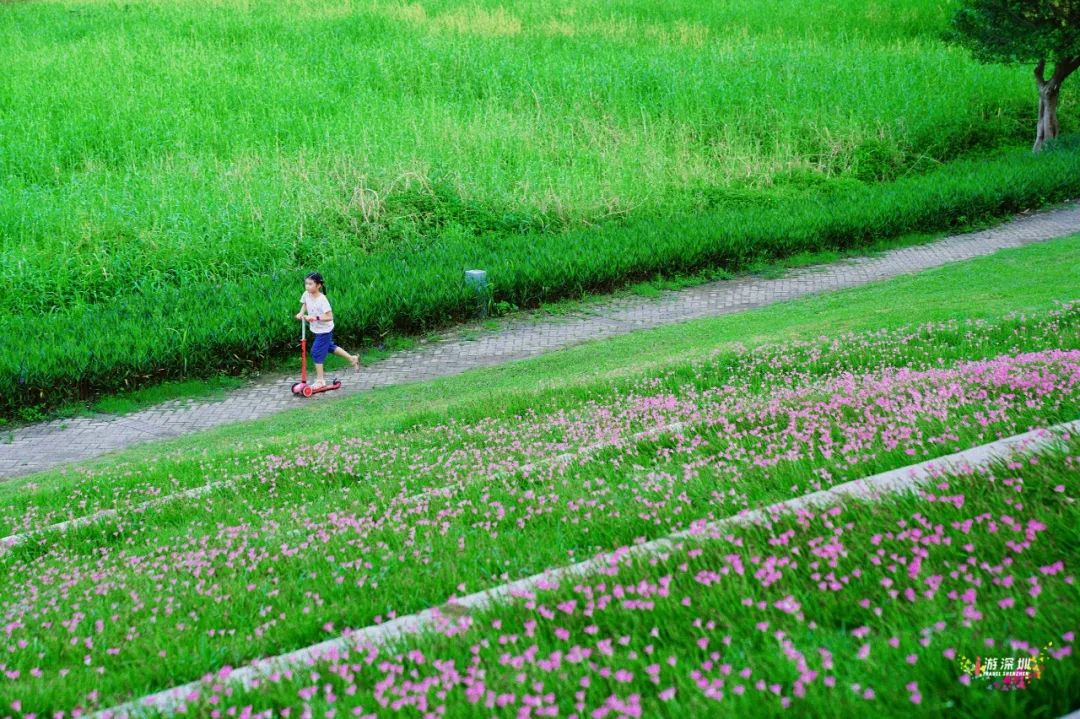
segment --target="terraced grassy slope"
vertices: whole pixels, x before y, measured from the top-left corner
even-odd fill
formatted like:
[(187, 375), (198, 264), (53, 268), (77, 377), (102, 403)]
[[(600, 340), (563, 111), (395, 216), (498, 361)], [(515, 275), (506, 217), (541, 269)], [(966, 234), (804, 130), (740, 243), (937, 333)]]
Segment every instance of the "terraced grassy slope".
[(457, 611), (449, 605), (428, 636), (397, 642), (390, 650), (359, 647), (263, 675), (256, 690), (225, 692), (225, 671), (179, 702), (186, 711), (246, 709), (259, 718), (308, 709), (315, 714), (351, 709), (366, 718), (441, 709), (463, 716), (511, 715), (515, 710), (617, 717), (703, 715), (721, 712), (770, 716), (842, 717), (867, 713), (895, 717), (1045, 711), (1062, 714), (1080, 703), (1070, 680), (1076, 669), (1075, 496), (1080, 444), (1075, 438), (1065, 449), (1031, 463), (1025, 460), (959, 475), (945, 475), (915, 496), (807, 510), (760, 525), (702, 532), (651, 558), (613, 557), (602, 573), (546, 586), (485, 612)]

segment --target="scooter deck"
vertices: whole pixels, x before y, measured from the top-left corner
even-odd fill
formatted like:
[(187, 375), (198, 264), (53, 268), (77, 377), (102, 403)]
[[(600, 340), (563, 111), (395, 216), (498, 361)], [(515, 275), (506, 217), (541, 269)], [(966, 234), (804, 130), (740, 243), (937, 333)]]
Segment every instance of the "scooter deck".
[(310, 397), (315, 394), (340, 389), (343, 383), (339, 380), (335, 380), (319, 388), (307, 384), (303, 382), (297, 382), (292, 387), (292, 393), (299, 396)]
[(342, 386), (341, 380), (336, 380), (332, 382), (327, 384), (320, 388), (316, 388), (312, 387), (312, 393), (318, 393), (340, 389)]

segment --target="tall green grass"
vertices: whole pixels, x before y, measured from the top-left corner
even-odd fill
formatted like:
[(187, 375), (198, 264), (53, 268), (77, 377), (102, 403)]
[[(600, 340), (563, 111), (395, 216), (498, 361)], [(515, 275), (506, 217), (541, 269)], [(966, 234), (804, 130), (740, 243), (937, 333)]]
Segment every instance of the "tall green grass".
[[(633, 276), (783, 255), (788, 250), (848, 246), (902, 229), (951, 227), (957, 212), (995, 214), (1072, 193), (1073, 160), (1059, 156), (1039, 163), (1017, 155), (950, 167), (959, 158), (1028, 143), (1035, 112), (1028, 70), (981, 66), (938, 39), (956, 3), (926, 0), (729, 2), (568, 0), (564, 2), (475, 0), (141, 0), (59, 0), (0, 4), (0, 306), (30, 313), (3, 329), (37, 339), (0, 349), (0, 412), (78, 391), (107, 390), (144, 376), (188, 376), (194, 368), (230, 368), (280, 349), (293, 330), (276, 319), (295, 293), (293, 277), (315, 267), (329, 272), (345, 337), (435, 325), (464, 314), (468, 300), (458, 280), (464, 266), (480, 263), (494, 271), (497, 297), (522, 304), (612, 285)], [(1080, 108), (1067, 102), (1061, 112), (1066, 130), (1080, 118)]]
[[(5, 277), (0, 303), (6, 305), (32, 285), (49, 306), (67, 307), (115, 298), (131, 286), (175, 286), (200, 279), (239, 280), (252, 273), (351, 259), (388, 246), (425, 246), (436, 238), (525, 231), (560, 231), (634, 215), (695, 211), (726, 202), (728, 192), (822, 183), (837, 178), (884, 180), (933, 167), (972, 149), (1028, 142), (1035, 111), (1029, 71), (982, 66), (937, 39), (953, 5), (929, 0), (797, 2), (595, 2), (343, 1), (339, 0), (131, 2), (66, 1), (6, 4), (0, 11), (0, 178), (0, 255)], [(1068, 102), (1063, 108), (1065, 127), (1080, 116)]]

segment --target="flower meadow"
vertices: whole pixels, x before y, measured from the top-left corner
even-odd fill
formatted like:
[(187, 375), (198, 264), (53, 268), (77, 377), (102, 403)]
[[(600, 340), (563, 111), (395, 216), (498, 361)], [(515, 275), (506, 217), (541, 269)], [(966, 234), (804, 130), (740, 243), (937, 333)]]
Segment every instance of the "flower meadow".
[[(665, 556), (627, 562), (621, 548), (881, 471), (1080, 416), (1080, 305), (1067, 304), (1049, 312), (988, 322), (953, 322), (741, 350), (640, 378), (591, 397), (502, 416), (453, 418), (370, 435), (327, 439), (227, 465), (171, 456), (143, 475), (80, 473), (49, 486), (30, 485), (0, 508), (2, 583), (0, 587), (0, 716), (78, 716), (210, 675), (186, 708), (197, 715), (244, 716), (270, 709), (295, 716), (404, 711), (421, 715), (612, 716), (794, 709), (843, 716), (878, 703), (894, 713), (937, 712), (953, 706), (1001, 708), (1072, 702), (1064, 688), (1077, 600), (1071, 576), (1075, 537), (1076, 442), (1058, 455), (948, 478), (919, 497), (839, 506), (711, 537), (696, 537)], [(229, 668), (298, 648), (542, 571), (612, 552), (611, 570), (475, 615), (449, 612), (442, 631), (390, 649), (369, 648), (275, 676), (245, 694), (223, 680)], [(952, 656), (1037, 651), (1051, 642), (1037, 682), (1011, 694), (963, 686)], [(91, 519), (65, 533), (50, 527), (77, 518)]]
[[(249, 691), (235, 691), (227, 685), (228, 668), (206, 678), (203, 689), (189, 692), (180, 711), (213, 716), (540, 716), (595, 717), (685, 716), (860, 716), (872, 711), (897, 716), (937, 715), (956, 708), (971, 716), (1030, 715), (1036, 708), (1064, 714), (1080, 697), (1069, 685), (1079, 668), (1074, 650), (1080, 594), (1070, 567), (1075, 558), (1076, 488), (1080, 473), (1080, 440), (1074, 437), (1064, 454), (1010, 462), (958, 475), (945, 475), (914, 497), (778, 515), (766, 524), (724, 532), (705, 532), (649, 560), (628, 560), (617, 550), (596, 577), (520, 593), (511, 605), (473, 614), (446, 608), (438, 628), (421, 639), (389, 648), (363, 645), (298, 666), (266, 672)], [(978, 676), (963, 667), (965, 654), (998, 660), (1027, 658), (1032, 669), (1014, 683)]]

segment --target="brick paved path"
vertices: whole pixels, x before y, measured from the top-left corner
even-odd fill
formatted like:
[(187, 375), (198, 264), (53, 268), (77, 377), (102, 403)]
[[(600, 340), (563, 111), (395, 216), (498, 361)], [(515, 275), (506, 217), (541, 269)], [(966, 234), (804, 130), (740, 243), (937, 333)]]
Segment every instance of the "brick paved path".
[(290, 395), (295, 376), (267, 377), (218, 401), (172, 401), (120, 418), (98, 417), (58, 420), (17, 429), (6, 444), (0, 435), (0, 480), (99, 455), (140, 442), (182, 435), (222, 424), (261, 417), (311, 401), (327, 401), (376, 387), (455, 374), (466, 370), (528, 357), (590, 340), (600, 339), (681, 321), (736, 312), (814, 293), (849, 287), (1031, 243), (1080, 232), (1080, 204), (1068, 208), (1030, 215), (990, 230), (950, 237), (930, 244), (894, 250), (884, 254), (794, 270), (778, 280), (747, 277), (711, 283), (665, 294), (656, 299), (622, 298), (589, 307), (589, 313), (537, 322), (519, 318), (502, 321), (499, 329), (466, 340), (461, 330), (452, 331), (414, 350), (400, 352), (365, 369), (358, 377), (344, 371), (345, 389), (304, 400)]

